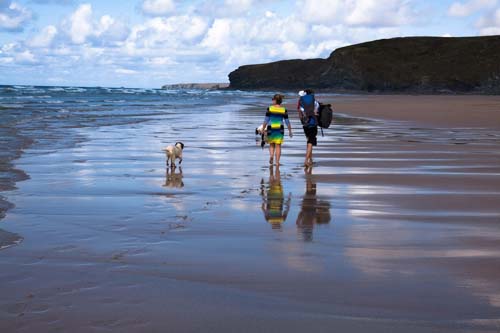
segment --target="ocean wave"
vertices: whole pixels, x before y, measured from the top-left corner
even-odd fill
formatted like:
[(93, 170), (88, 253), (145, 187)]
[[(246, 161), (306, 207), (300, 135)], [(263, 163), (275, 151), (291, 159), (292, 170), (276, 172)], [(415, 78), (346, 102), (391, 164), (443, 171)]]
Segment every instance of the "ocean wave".
[(65, 88), (59, 87), (52, 87), (54, 88), (49, 88), (48, 91), (59, 92), (65, 91)]
[(6, 110), (9, 109), (20, 109), (24, 108), (24, 105), (20, 104), (0, 104), (0, 109)]
[(75, 93), (84, 93), (88, 91), (88, 89), (87, 88), (79, 87), (66, 87), (64, 91), (66, 92)]
[(128, 101), (122, 99), (118, 100), (111, 100), (107, 99), (102, 102), (109, 103), (123, 103)]

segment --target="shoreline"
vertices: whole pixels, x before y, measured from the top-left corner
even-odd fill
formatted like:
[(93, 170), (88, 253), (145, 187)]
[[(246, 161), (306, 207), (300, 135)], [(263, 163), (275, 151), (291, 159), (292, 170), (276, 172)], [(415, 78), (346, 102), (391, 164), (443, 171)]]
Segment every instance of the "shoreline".
[(30, 178), (24, 171), (15, 167), (15, 161), (19, 159), (23, 154), (25, 150), (33, 144), (33, 140), (19, 134), (17, 128), (0, 127), (0, 140), (4, 143), (3, 146), (5, 149), (2, 153), (2, 157), (0, 160), (0, 221), (0, 251), (9, 247), (20, 244), (23, 239), (21, 236), (1, 229), (1, 223), (9, 210), (15, 207), (14, 203), (9, 202), (3, 194), (6, 192), (17, 189), (16, 183), (27, 180)]
[[(500, 96), (500, 94), (496, 93), (483, 92), (483, 93), (477, 91), (469, 92), (457, 92), (442, 90), (444, 91), (374, 91), (356, 90), (342, 89), (320, 88), (312, 88), (316, 94), (350, 95), (369, 96), (402, 96), (415, 97), (438, 96), (461, 96), (465, 97), (470, 96), (476, 96), (480, 97), (491, 96)], [(229, 87), (217, 89), (215, 90), (228, 91), (262, 92), (277, 92), (294, 93), (308, 87), (273, 87), (251, 88), (239, 88), (228, 86)]]

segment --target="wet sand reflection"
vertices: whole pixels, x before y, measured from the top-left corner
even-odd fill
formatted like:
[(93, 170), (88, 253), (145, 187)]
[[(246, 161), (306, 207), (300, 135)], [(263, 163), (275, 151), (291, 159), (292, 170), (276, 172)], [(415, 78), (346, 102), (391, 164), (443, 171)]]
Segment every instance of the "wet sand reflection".
[(9, 247), (20, 243), (23, 239), (20, 235), (13, 233), (0, 229), (0, 250), (4, 249)]
[(176, 172), (177, 167), (173, 166), (175, 167), (167, 167), (166, 169), (165, 180), (165, 184), (163, 184), (164, 187), (175, 188), (180, 188), (184, 187), (183, 178), (182, 168), (179, 166), (178, 168), (178, 172)]
[(312, 175), (312, 167), (306, 167), (304, 171), (306, 178), (306, 188), (301, 205), (301, 209), (297, 217), (296, 222), (299, 238), (307, 242), (313, 240), (313, 229), (316, 224), (327, 224), (331, 222), (330, 203), (324, 200), (318, 200), (317, 193), (317, 184)]
[(262, 178), (261, 185), (261, 193), (263, 200), (261, 207), (267, 222), (271, 224), (273, 230), (282, 230), (282, 225), (286, 220), (289, 212), (291, 199), (291, 193), (289, 193), (286, 199), (284, 194), (279, 166), (269, 166), (269, 179), (267, 185)]

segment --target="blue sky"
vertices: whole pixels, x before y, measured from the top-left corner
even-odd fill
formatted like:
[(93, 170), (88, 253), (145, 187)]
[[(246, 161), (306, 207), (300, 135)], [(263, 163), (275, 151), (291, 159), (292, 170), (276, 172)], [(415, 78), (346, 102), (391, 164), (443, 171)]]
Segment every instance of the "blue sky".
[(288, 59), (326, 57), (336, 48), (356, 43), (377, 39), (404, 36), (474, 36), (500, 34), (500, 0), (445, 0), (441, 1), (419, 0), (297, 0), (291, 1), (265, 0), (220, 0), (216, 1), (134, 0), (79, 1), (75, 0), (0, 0), (0, 84), (154, 87), (169, 83), (192, 82), (227, 82), (227, 74), (241, 65)]

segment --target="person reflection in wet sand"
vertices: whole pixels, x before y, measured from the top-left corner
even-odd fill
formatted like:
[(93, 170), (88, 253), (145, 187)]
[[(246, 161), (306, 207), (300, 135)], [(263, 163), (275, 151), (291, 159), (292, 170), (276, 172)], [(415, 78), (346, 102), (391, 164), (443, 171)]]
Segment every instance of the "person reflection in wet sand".
[(300, 238), (307, 242), (313, 240), (313, 229), (315, 224), (327, 224), (331, 221), (330, 208), (330, 203), (327, 201), (317, 199), (317, 185), (312, 176), (312, 166), (308, 166), (304, 170), (306, 177), (306, 190), (302, 200), (301, 209), (298, 215), (296, 223)]
[(162, 186), (166, 187), (175, 188), (180, 188), (184, 187), (182, 169), (179, 165), (178, 170), (178, 172), (176, 172), (176, 167), (171, 167), (173, 168), (167, 167), (166, 169), (165, 184)]
[(263, 198), (262, 209), (266, 221), (271, 224), (273, 230), (281, 230), (282, 225), (286, 220), (290, 208), (291, 192), (286, 200), (283, 192), (283, 188), (281, 182), (280, 171), (279, 166), (275, 166), (275, 171), (273, 174), (273, 166), (270, 166), (270, 171), (268, 187), (264, 186), (264, 178), (261, 183), (261, 194)]

